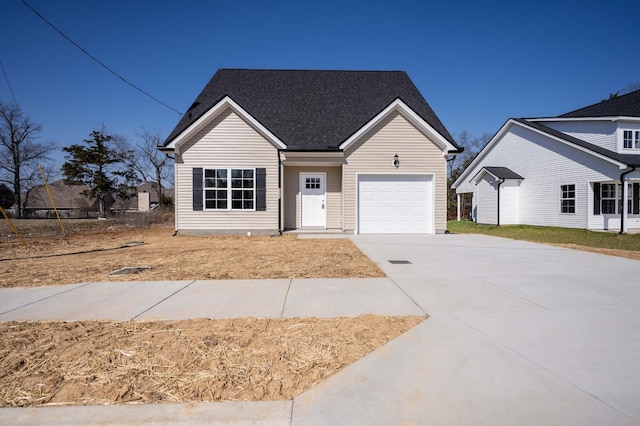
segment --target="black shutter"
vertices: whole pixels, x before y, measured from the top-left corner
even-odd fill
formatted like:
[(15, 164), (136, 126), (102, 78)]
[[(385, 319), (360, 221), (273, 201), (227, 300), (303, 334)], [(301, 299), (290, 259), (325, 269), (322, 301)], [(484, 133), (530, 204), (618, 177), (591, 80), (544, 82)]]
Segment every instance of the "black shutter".
[(266, 168), (256, 168), (256, 211), (266, 211)]
[(192, 172), (193, 176), (193, 211), (203, 211), (203, 168), (193, 168)]
[(632, 197), (632, 210), (633, 214), (640, 214), (640, 183), (635, 182), (637, 183), (633, 183), (632, 192), (633, 190)]
[(593, 214), (596, 215), (600, 215), (601, 213), (601, 184), (599, 183), (594, 183), (593, 186), (594, 197), (593, 198), (594, 202), (593, 209)]

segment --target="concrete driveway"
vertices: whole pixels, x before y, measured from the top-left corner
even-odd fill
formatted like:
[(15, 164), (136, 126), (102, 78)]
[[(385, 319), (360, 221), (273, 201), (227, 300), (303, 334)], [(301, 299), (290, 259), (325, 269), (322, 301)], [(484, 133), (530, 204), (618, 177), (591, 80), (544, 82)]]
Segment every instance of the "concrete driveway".
[[(244, 294), (252, 294), (251, 288), (262, 287), (255, 313), (273, 312), (273, 317), (356, 314), (362, 311), (415, 315), (426, 311), (432, 318), (291, 401), (255, 403), (161, 404), (151, 406), (69, 407), (0, 410), (0, 423), (83, 424), (89, 422), (132, 424), (139, 422), (197, 424), (367, 425), (380, 424), (451, 425), (617, 425), (640, 424), (640, 261), (478, 235), (358, 235), (351, 238), (365, 254), (380, 265), (390, 278), (358, 282), (340, 282), (329, 280), (293, 280), (240, 283)], [(228, 316), (239, 287), (228, 282), (174, 282), (137, 310), (121, 309), (122, 318), (182, 317), (184, 310), (194, 315)], [(0, 320), (31, 315), (29, 311), (47, 318), (58, 318), (60, 302), (78, 294), (93, 301), (112, 284), (84, 284), (64, 289), (0, 291), (0, 308), (4, 303), (7, 309)], [(221, 305), (208, 304), (185, 310), (185, 303), (201, 300), (214, 289), (225, 296)], [(130, 304), (134, 293), (146, 298), (151, 292), (141, 287), (126, 298)], [(251, 309), (244, 302), (242, 312), (251, 317)], [(403, 260), (411, 263), (391, 264), (388, 260)], [(70, 313), (86, 316), (80, 307)]]
[[(395, 236), (383, 235), (359, 235), (352, 238), (359, 248), (382, 267), (390, 278), (417, 304), (431, 315), (430, 319), (361, 361), (296, 399), (293, 408), (293, 424), (431, 424), (605, 425), (636, 424), (640, 423), (640, 261), (478, 235)], [(388, 260), (407, 260), (411, 264), (391, 264)]]

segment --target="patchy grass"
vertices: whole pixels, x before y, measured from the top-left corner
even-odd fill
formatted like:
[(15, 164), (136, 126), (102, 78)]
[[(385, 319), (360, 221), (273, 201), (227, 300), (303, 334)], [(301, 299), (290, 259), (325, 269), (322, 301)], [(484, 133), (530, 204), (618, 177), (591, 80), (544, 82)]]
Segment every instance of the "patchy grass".
[(597, 232), (580, 229), (523, 225), (502, 226), (480, 225), (470, 221), (448, 221), (447, 229), (453, 233), (468, 233), (490, 235), (494, 236), (549, 244), (636, 259), (640, 259), (640, 234), (622, 234), (607, 232)]

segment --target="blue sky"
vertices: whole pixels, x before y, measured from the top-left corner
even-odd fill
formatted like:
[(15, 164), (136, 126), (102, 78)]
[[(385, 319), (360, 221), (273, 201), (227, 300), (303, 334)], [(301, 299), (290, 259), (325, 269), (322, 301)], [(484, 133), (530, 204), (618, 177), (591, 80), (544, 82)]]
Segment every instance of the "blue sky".
[[(405, 70), (454, 137), (465, 129), (475, 136), (496, 132), (508, 117), (553, 116), (595, 103), (632, 83), (640, 83), (640, 31), (637, 24), (640, 8), (638, 0), (582, 1), (399, 1), (235, 1), (27, 0), (33, 7), (85, 49), (132, 82), (183, 113), (218, 68)], [(89, 59), (30, 11), (20, 0), (3, 0), (0, 4), (0, 58), (18, 103), (32, 120), (43, 125), (40, 142), (55, 141), (61, 146), (80, 142), (103, 123), (110, 132), (127, 136), (132, 142), (143, 127), (157, 129), (164, 138), (178, 122), (179, 115), (139, 93)], [(0, 100), (13, 100), (4, 76), (0, 74)]]

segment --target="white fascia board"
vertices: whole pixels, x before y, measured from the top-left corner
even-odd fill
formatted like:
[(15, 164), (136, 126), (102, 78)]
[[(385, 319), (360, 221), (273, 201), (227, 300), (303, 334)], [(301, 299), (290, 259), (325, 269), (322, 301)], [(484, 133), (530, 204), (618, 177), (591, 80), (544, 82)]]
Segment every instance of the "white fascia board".
[(398, 98), (356, 132), (338, 147), (343, 150), (347, 148), (359, 139), (382, 120), (394, 111), (397, 111), (404, 117), (417, 127), (420, 131), (428, 136), (439, 146), (443, 149), (443, 155), (447, 155), (449, 151), (457, 151), (458, 149), (448, 141), (438, 132), (408, 106)]
[(474, 177), (470, 179), (470, 182), (476, 184), (480, 181), (480, 177), (485, 174), (492, 176), (495, 180), (499, 180), (499, 178), (495, 175), (485, 168), (484, 167), (474, 175)]
[(228, 96), (226, 96), (175, 138), (170, 143), (163, 147), (163, 151), (173, 151), (179, 153), (180, 146), (214, 119), (220, 114), (228, 108), (230, 108), (257, 131), (261, 134), (271, 143), (276, 147), (280, 149), (285, 149), (286, 145)]
[(451, 186), (452, 189), (456, 189), (459, 184), (463, 183), (467, 179), (471, 172), (475, 167), (486, 155), (497, 142), (507, 131), (511, 124), (516, 123), (516, 122), (510, 119), (503, 125), (500, 129), (481, 150), (471, 163), (467, 167)]
[(623, 121), (640, 122), (640, 117), (626, 116), (606, 116), (604, 117), (559, 117), (537, 118), (527, 118), (526, 121), (539, 122), (567, 122), (602, 121), (610, 121), (614, 122), (619, 121)]

